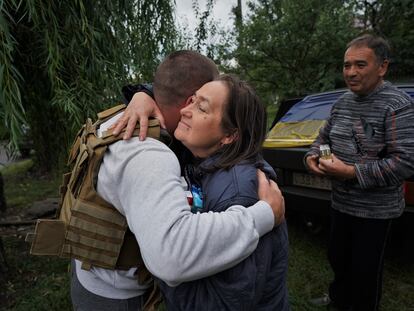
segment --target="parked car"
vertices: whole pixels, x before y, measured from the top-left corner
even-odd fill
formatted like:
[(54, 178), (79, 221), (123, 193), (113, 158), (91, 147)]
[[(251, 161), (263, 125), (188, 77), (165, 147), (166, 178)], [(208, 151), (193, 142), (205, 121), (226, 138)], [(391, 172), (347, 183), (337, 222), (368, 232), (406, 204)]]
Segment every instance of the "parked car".
[[(316, 176), (307, 172), (303, 162), (303, 158), (309, 147), (318, 135), (319, 130), (324, 124), (329, 115), (332, 105), (347, 89), (342, 89), (333, 91), (316, 94), (283, 102), (276, 116), (264, 145), (264, 157), (276, 171), (278, 176), (278, 184), (285, 198), (287, 213), (294, 212), (299, 213), (304, 216), (310, 226), (316, 220), (328, 219), (330, 203), (330, 195), (331, 183), (328, 178)], [(414, 217), (414, 176), (404, 182), (406, 206), (404, 214), (410, 214)], [(396, 86), (414, 98), (414, 84)]]

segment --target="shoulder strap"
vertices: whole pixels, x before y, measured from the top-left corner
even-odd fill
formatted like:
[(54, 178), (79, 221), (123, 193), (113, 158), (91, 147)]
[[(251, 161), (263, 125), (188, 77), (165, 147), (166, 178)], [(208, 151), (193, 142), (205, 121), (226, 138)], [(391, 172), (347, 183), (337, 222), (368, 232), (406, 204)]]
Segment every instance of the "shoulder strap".
[(126, 106), (125, 104), (122, 104), (115, 106), (101, 112), (97, 113), (98, 119), (98, 120), (102, 120), (104, 121), (115, 115), (126, 108)]
[[(110, 129), (102, 133), (102, 136), (98, 139), (96, 132), (100, 125), (111, 118), (115, 116), (115, 115), (124, 111), (127, 105), (121, 104), (100, 112), (97, 114), (98, 118), (96, 122), (92, 123), (91, 119), (87, 119), (87, 121), (81, 128), (78, 132), (70, 150), (68, 160), (68, 165), (72, 165), (78, 156), (79, 150), (81, 144), (86, 142), (86, 138), (90, 139), (90, 135), (96, 136), (93, 143), (93, 148), (96, 146), (108, 145), (121, 139), (125, 130), (124, 128), (118, 136), (113, 136), (113, 131), (114, 130)], [(160, 139), (161, 134), (160, 131), (160, 125), (158, 119), (150, 119), (148, 123), (148, 129), (147, 136), (157, 139)], [(139, 134), (140, 127), (139, 123), (137, 123), (133, 132), (132, 136), (138, 136)]]
[[(124, 111), (126, 107), (124, 104), (119, 105), (98, 113), (98, 119), (93, 125), (91, 130), (96, 136), (96, 132), (100, 125), (116, 115)], [(102, 133), (99, 142), (97, 142), (97, 146), (108, 145), (119, 140), (121, 140), (126, 129), (124, 128), (119, 135), (115, 136), (113, 134), (113, 129), (111, 128)], [(156, 119), (150, 119), (148, 123), (148, 129), (147, 136), (157, 139), (160, 139), (160, 122)], [(139, 136), (140, 125), (141, 124), (137, 123), (133, 132), (132, 136)]]

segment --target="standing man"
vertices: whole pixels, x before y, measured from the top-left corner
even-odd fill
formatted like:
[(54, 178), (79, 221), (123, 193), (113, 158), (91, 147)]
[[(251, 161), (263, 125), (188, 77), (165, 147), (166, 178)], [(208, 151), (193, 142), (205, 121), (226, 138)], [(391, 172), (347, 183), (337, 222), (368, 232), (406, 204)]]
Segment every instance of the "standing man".
[[(352, 40), (347, 46), (344, 57), (343, 76), (349, 89), (333, 106), (330, 117), (305, 156), (305, 161), (309, 170), (318, 175), (332, 177), (332, 204), (331, 229), (328, 250), (328, 258), (334, 273), (334, 278), (329, 288), (329, 297), (326, 302), (331, 310), (378, 311), (381, 295), (385, 244), (392, 221), (403, 213), (404, 206), (403, 181), (414, 173), (414, 117), (413, 104), (409, 96), (383, 80), (389, 64), (389, 44), (382, 38), (367, 34)], [(319, 148), (320, 144), (329, 144), (332, 152), (332, 159), (323, 159), (319, 157)]]

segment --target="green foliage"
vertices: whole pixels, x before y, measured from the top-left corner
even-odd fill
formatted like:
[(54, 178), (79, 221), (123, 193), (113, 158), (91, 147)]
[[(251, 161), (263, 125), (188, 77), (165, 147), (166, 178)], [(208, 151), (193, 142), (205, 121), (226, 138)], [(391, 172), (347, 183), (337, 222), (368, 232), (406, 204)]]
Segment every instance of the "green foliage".
[(233, 9), (236, 18), (233, 31), (222, 34), (221, 44), (211, 49), (215, 58), (224, 70), (238, 73), (255, 85), (260, 95), (268, 104), (278, 102), (285, 97), (294, 97), (314, 92), (327, 90), (344, 86), (342, 78), (342, 67), (343, 55), (346, 44), (360, 33), (368, 31), (378, 33), (389, 40), (393, 49), (392, 65), (389, 76), (391, 80), (412, 80), (414, 75), (414, 51), (412, 47), (414, 43), (414, 7), (411, 0), (378, 0), (374, 1), (352, 0), (345, 1), (335, 0), (322, 1), (318, 0), (301, 1), (297, 0), (258, 0), (249, 2), (250, 13), (244, 21), (237, 20), (238, 6)]
[(408, 0), (379, 0), (370, 2), (366, 1), (356, 0), (353, 2), (354, 8), (354, 12), (358, 12), (355, 18), (359, 18), (361, 31), (370, 31), (385, 37), (390, 43), (392, 50), (391, 57), (392, 55), (389, 78), (393, 80), (413, 80), (414, 76), (414, 49), (412, 48), (414, 44), (414, 6), (412, 1)]
[(342, 1), (332, 0), (327, 1), (313, 0), (306, 1), (294, 0), (285, 0), (273, 1), (261, 0), (250, 4), (252, 15), (244, 24), (239, 31), (238, 38), (239, 45), (233, 54), (238, 64), (240, 72), (250, 81), (254, 82), (261, 93), (270, 96), (284, 97), (301, 95), (311, 92), (329, 89), (333, 88), (339, 79), (344, 47), (347, 41), (354, 36), (351, 12), (343, 6)]
[(212, 48), (210, 44), (206, 43), (209, 36), (213, 37), (217, 32), (216, 24), (212, 18), (211, 13), (213, 8), (215, 4), (215, 0), (209, 0), (207, 1), (205, 10), (201, 12), (199, 5), (197, 0), (193, 0), (192, 4), (196, 17), (200, 20), (195, 30), (196, 32), (194, 38), (194, 46), (197, 51), (202, 52), (205, 48), (207, 51), (207, 56), (212, 58), (212, 56), (209, 50)]
[(209, 57), (214, 60), (217, 54), (215, 50), (217, 46), (210, 40), (219, 35), (220, 31), (219, 27), (212, 14), (216, 0), (207, 0), (204, 8), (201, 8), (198, 0), (192, 0), (192, 7), (194, 15), (197, 20), (197, 24), (193, 32), (186, 24), (182, 24), (178, 20), (179, 34), (177, 35), (176, 46), (181, 49), (188, 49), (197, 51)]
[(176, 33), (172, 14), (174, 2), (157, 0), (113, 1), (104, 0), (96, 1), (64, 1), (30, 0), (24, 1), (0, 0), (0, 34), (2, 38), (0, 53), (2, 60), (0, 67), (0, 99), (1, 111), (0, 118), (7, 126), (9, 137), (16, 147), (20, 136), (22, 123), (29, 124), (39, 164), (47, 171), (55, 167), (66, 157), (66, 151), (75, 132), (88, 116), (94, 118), (97, 111), (114, 104), (120, 97), (120, 87), (127, 82), (151, 79), (155, 66), (164, 54), (174, 49)]
[(175, 1), (151, 0), (116, 1), (102, 0), (92, 1), (0, 0), (0, 138), (10, 140), (15, 149), (21, 139), (23, 124), (30, 127), (38, 164), (46, 170), (51, 170), (66, 159), (66, 153), (75, 132), (88, 116), (94, 118), (96, 112), (120, 100), (120, 87), (126, 83), (151, 80), (154, 69), (165, 54), (177, 48), (189, 48), (203, 52), (220, 64), (223, 71), (238, 73), (254, 84), (265, 103), (276, 103), (281, 99), (343, 86), (341, 71), (344, 48), (349, 40), (362, 31), (373, 31), (387, 37), (394, 48), (390, 76), (391, 80), (412, 80), (414, 75), (414, 9), (411, 0), (379, 0), (373, 1), (351, 0), (307, 0), (257, 0), (250, 4), (249, 17), (241, 19), (241, 2), (232, 10), (239, 15), (232, 29), (222, 29), (210, 14), (217, 0), (208, 0), (205, 7), (201, 9), (197, 0), (193, 0), (193, 11), (199, 21), (194, 34), (185, 29), (176, 30), (174, 18)]
[(4, 120), (4, 126), (2, 126), (2, 137), (5, 136), (6, 129), (8, 129), (12, 137), (18, 137), (21, 133), (20, 125), (24, 120), (24, 110), (21, 99), (20, 86), (19, 86), (22, 81), (22, 78), (13, 60), (13, 56), (15, 53), (15, 48), (17, 43), (10, 31), (10, 26), (8, 21), (12, 18), (9, 12), (10, 9), (4, 1), (5, 0), (0, 0), (0, 36), (1, 40), (0, 45), (0, 105), (0, 120)]

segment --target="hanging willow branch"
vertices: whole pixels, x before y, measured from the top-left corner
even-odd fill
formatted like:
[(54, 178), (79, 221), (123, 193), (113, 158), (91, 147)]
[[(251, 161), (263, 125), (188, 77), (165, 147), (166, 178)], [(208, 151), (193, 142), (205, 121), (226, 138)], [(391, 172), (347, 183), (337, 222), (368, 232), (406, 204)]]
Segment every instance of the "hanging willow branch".
[(0, 119), (4, 125), (3, 130), (16, 148), (21, 136), (21, 127), (23, 123), (29, 125), (39, 163), (44, 169), (49, 170), (56, 166), (61, 158), (65, 158), (67, 149), (74, 132), (84, 121), (87, 116), (94, 118), (96, 112), (116, 103), (120, 98), (120, 88), (124, 83), (151, 79), (153, 70), (164, 54), (174, 49), (176, 42), (176, 33), (173, 17), (174, 1), (156, 0), (115, 1), (111, 0), (86, 1), (82, 0), (66, 1), (32, 0), (19, 1), (13, 0), (0, 0), (0, 102), (1, 108)]

